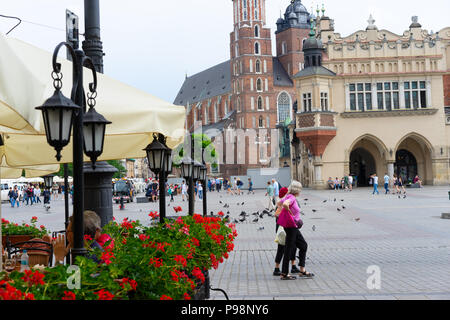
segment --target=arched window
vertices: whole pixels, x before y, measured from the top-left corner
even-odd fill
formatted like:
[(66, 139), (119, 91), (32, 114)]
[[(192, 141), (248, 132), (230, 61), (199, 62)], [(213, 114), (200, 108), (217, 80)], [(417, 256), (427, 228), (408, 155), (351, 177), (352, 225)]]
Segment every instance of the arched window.
[(263, 110), (263, 101), (262, 97), (258, 97), (257, 104), (257, 109), (259, 110)]
[(236, 106), (237, 106), (236, 110), (237, 108), (237, 111), (241, 111), (241, 102), (239, 97), (237, 100)]
[(255, 72), (257, 73), (261, 73), (261, 64), (260, 60), (256, 60), (255, 67)]
[(228, 102), (229, 101), (225, 100), (224, 111), (224, 116), (228, 114)]
[[(255, 32), (255, 37), (258, 38), (260, 37), (259, 25), (256, 25), (254, 30)], [(255, 12), (256, 14), (256, 11)]]
[(255, 42), (255, 54), (259, 55), (260, 53), (260, 44), (257, 42)]
[(262, 92), (262, 81), (259, 77), (256, 82), (256, 89), (258, 92)]
[(282, 92), (278, 97), (277, 103), (278, 105), (278, 122), (281, 123), (285, 122), (286, 120), (287, 119), (291, 117), (291, 99), (288, 93), (284, 92)]
[(255, 10), (254, 19), (257, 20), (259, 19), (259, 10), (258, 12), (259, 8), (259, 0), (254, 0), (254, 8)]
[(236, 44), (235, 49), (235, 56), (238, 57), (239, 55), (239, 48), (238, 44)]
[(264, 126), (264, 121), (262, 116), (260, 116), (258, 122), (258, 126), (259, 128), (263, 128)]

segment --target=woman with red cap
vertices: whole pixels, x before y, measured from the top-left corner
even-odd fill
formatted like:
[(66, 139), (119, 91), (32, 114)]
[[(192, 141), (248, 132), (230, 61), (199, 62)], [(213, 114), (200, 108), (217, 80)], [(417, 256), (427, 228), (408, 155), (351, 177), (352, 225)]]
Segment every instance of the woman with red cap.
[[(275, 276), (280, 276), (281, 274), (280, 268), (280, 264), (284, 255), (285, 245), (278, 244), (277, 251), (275, 259), (275, 268), (273, 274)], [(284, 187), (279, 190), (279, 196), (280, 200), (277, 205), (277, 208), (275, 213), (276, 219), (276, 233), (277, 233), (280, 226), (278, 223), (278, 217), (281, 212), (283, 199), (286, 195), (288, 192), (288, 188)], [(292, 266), (291, 273), (299, 273), (300, 271), (295, 265), (295, 255), (296, 249), (294, 248), (292, 255), (291, 262)]]
[(283, 227), (286, 233), (285, 248), (282, 265), (281, 276), (281, 280), (293, 280), (297, 278), (289, 274), (289, 260), (294, 256), (295, 258), (295, 252), (296, 248), (299, 249), (299, 265), (300, 269), (299, 274), (301, 278), (310, 278), (314, 277), (314, 274), (306, 271), (305, 266), (306, 258), (306, 254), (308, 246), (299, 229), (302, 227), (303, 223), (300, 216), (300, 208), (296, 198), (299, 196), (302, 189), (302, 184), (297, 181), (292, 181), (288, 189), (288, 194), (283, 199), (279, 201), (283, 209), (282, 209), (277, 222)]

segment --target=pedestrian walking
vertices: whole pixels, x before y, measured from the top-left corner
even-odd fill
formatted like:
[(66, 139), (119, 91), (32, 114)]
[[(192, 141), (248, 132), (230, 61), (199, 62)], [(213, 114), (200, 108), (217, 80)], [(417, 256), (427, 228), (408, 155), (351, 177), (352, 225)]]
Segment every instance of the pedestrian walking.
[(352, 191), (353, 183), (353, 179), (352, 175), (349, 175), (348, 178), (349, 187), (349, 191)]
[(198, 182), (197, 183), (198, 195), (199, 199), (203, 199), (203, 188), (202, 183)]
[(274, 188), (270, 181), (268, 181), (267, 184), (266, 192), (265, 196), (267, 197), (268, 201), (268, 210), (271, 210), (275, 208), (274, 201)]
[(182, 181), (181, 191), (182, 197), (182, 201), (185, 201), (185, 197), (187, 198), (188, 195), (187, 190), (187, 186), (185, 180)]
[(12, 205), (10, 206), (14, 208), (13, 199), (13, 190), (11, 186), (9, 189), (8, 195), (10, 204)]
[(299, 276), (303, 278), (310, 278), (314, 277), (314, 274), (306, 271), (306, 256), (308, 245), (299, 229), (303, 226), (303, 222), (300, 216), (300, 208), (296, 198), (299, 196), (302, 190), (302, 184), (297, 181), (292, 181), (288, 189), (288, 194), (283, 198), (282, 207), (283, 208), (278, 219), (278, 224), (285, 229), (286, 235), (285, 249), (282, 262), (281, 279), (284, 280), (293, 280), (297, 278), (289, 274), (289, 262), (292, 256), (292, 252), (297, 248), (299, 251)]
[(272, 180), (272, 184), (274, 188), (274, 199), (275, 203), (277, 203), (279, 199), (279, 188), (280, 190), (279, 184), (276, 180), (276, 179), (273, 178)]
[(401, 192), (402, 191), (403, 191), (404, 197), (405, 199), (406, 195), (406, 191), (403, 184), (403, 180), (401, 176), (399, 174), (397, 183), (398, 189), (398, 193), (400, 198)]
[(389, 187), (390, 178), (388, 174), (386, 173), (385, 172), (384, 181), (385, 194), (388, 194), (390, 192)]
[(43, 191), (44, 201), (44, 205), (49, 204), (50, 204), (50, 201), (51, 193), (49, 188), (47, 188)]
[(36, 199), (36, 203), (41, 203), (40, 197), (41, 193), (41, 191), (39, 187), (39, 186), (40, 185), (36, 186), (34, 190), (34, 194)]
[(19, 206), (19, 189), (18, 191), (17, 186), (15, 186), (12, 194), (12, 206), (13, 208), (16, 203), (18, 208)]
[(252, 178), (248, 178), (249, 189), (248, 190), (248, 194), (253, 193), (251, 194), (255, 194), (254, 190), (253, 189), (253, 183), (251, 179)]
[(378, 187), (378, 178), (375, 172), (371, 177), (372, 177), (373, 187), (373, 196), (375, 193), (379, 194)]
[[(280, 264), (282, 260), (284, 254), (285, 246), (284, 244), (278, 244), (277, 249), (275, 260), (275, 266), (273, 274), (275, 276), (281, 276)], [(278, 218), (281, 212), (282, 208), (282, 200), (288, 192), (288, 188), (281, 188), (279, 192), (279, 196), (281, 200), (278, 202), (277, 207), (275, 214), (276, 220), (276, 228), (275, 230), (277, 234), (280, 226), (278, 223)], [(296, 248), (295, 248), (291, 257), (291, 273), (298, 273), (299, 271), (297, 267), (295, 265), (295, 256)]]

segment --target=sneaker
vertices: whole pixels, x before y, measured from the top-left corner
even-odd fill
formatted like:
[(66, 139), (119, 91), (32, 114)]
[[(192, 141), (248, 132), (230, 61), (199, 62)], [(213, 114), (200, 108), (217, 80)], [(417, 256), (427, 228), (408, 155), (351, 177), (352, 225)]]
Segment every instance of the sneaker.
[(291, 273), (293, 274), (298, 273), (300, 273), (300, 270), (296, 267), (298, 266), (293, 265), (291, 269)]
[(279, 268), (275, 268), (273, 274), (275, 276), (280, 276), (281, 274), (281, 272)]

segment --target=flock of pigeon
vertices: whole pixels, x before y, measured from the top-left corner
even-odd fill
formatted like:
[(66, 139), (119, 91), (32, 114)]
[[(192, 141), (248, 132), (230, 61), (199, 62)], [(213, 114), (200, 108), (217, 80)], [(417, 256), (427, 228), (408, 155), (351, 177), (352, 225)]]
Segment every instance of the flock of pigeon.
[[(275, 209), (270, 210), (266, 208), (264, 210), (251, 213), (247, 213), (246, 211), (242, 210), (238, 217), (239, 218), (234, 218), (231, 222), (230, 215), (231, 215), (229, 210), (224, 217), (225, 220), (236, 224), (243, 223), (247, 222), (256, 223), (260, 222), (264, 217), (266, 215), (271, 218), (275, 217), (274, 213)], [(336, 208), (339, 213), (343, 214), (346, 208), (344, 205), (340, 205)], [(223, 208), (227, 209), (231, 208), (229, 204), (224, 204), (222, 200), (219, 200), (219, 204), (223, 205)], [(307, 202), (310, 199), (303, 199), (303, 203), (306, 207), (308, 205)], [(245, 202), (238, 202), (236, 206), (244, 206)], [(319, 212), (315, 208), (310, 210), (314, 213)], [(357, 222), (360, 221), (360, 217), (352, 219)], [(317, 227), (313, 225), (311, 230), (316, 231)], [(262, 226), (258, 228), (259, 232), (265, 228)], [(301, 214), (305, 216), (304, 210), (301, 210)], [(335, 197), (334, 200), (329, 202), (336, 202), (338, 201)], [(328, 202), (328, 200), (323, 200), (322, 203)], [(209, 214), (214, 215), (213, 210)], [(341, 199), (339, 200), (342, 202), (345, 200)], [(301, 208), (304, 209), (305, 207)]]

